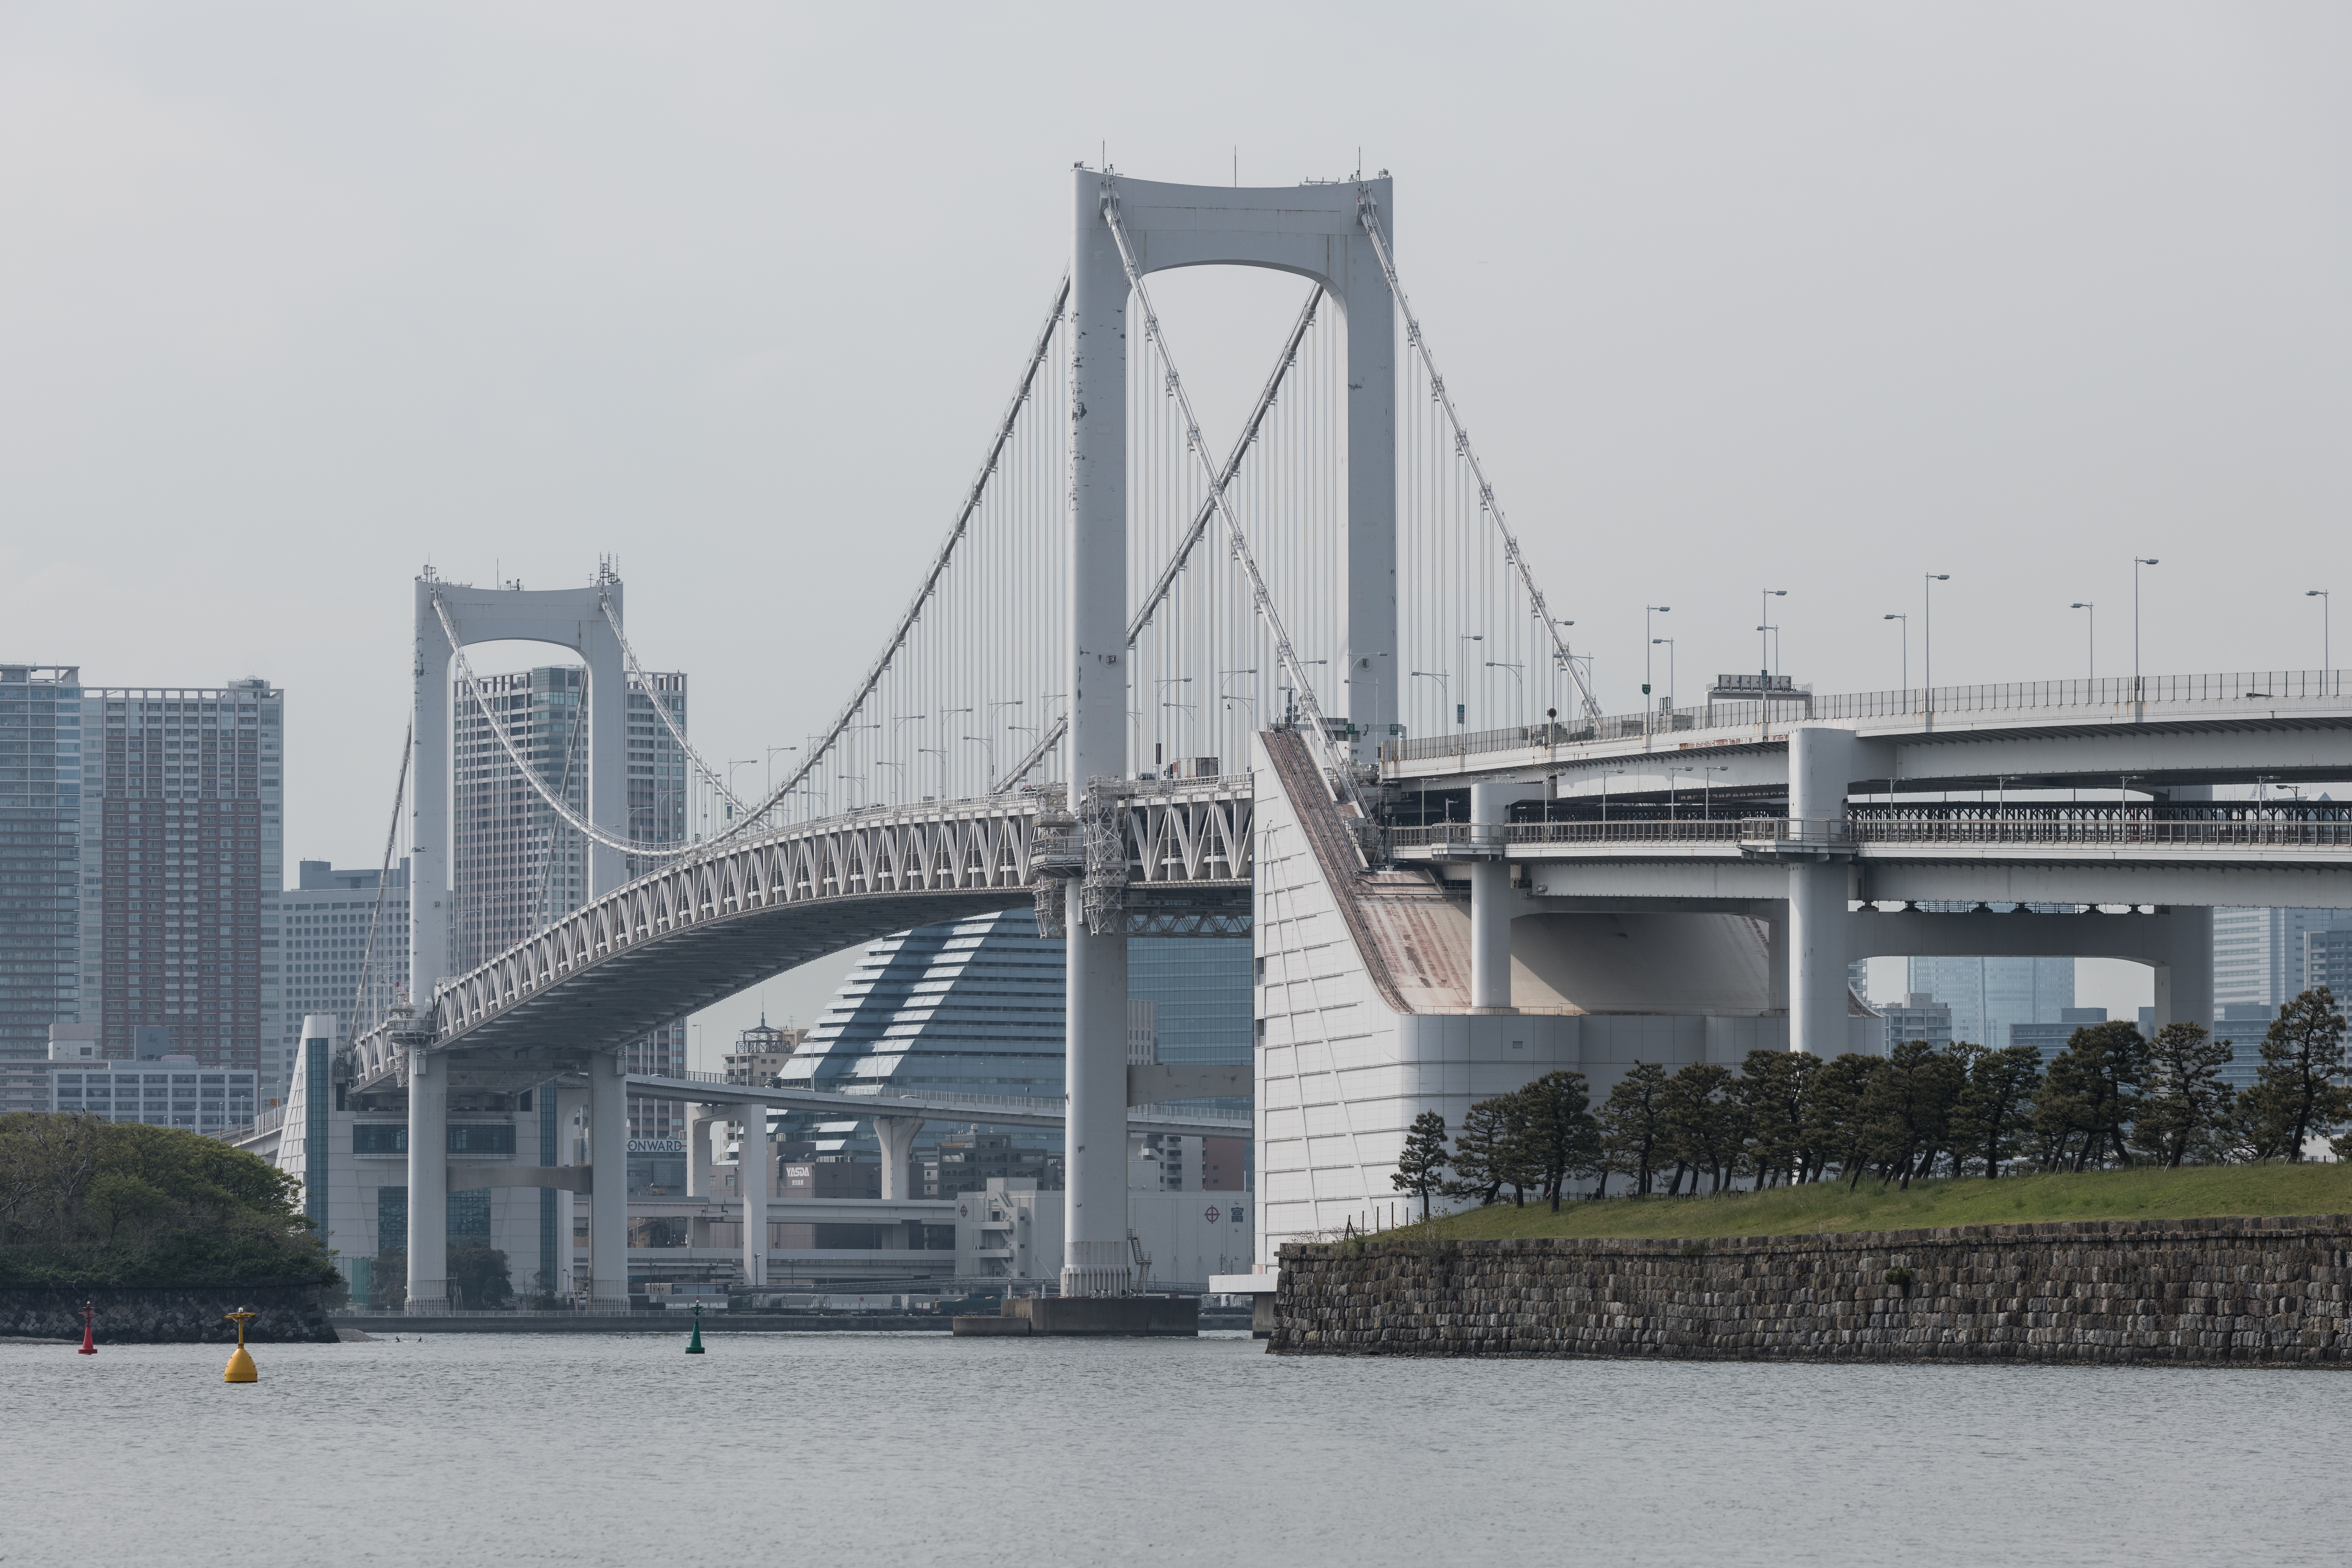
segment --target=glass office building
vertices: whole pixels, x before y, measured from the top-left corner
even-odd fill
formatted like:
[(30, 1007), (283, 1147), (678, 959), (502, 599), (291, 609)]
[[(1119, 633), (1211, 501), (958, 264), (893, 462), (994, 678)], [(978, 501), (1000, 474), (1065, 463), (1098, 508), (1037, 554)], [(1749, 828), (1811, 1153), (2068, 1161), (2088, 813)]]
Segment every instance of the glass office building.
[(0, 901), (0, 1112), (47, 1109), (47, 1063), (50, 1025), (79, 1019), (84, 947), (81, 920), (82, 693), (75, 666), (0, 665), (0, 884), (7, 893)]

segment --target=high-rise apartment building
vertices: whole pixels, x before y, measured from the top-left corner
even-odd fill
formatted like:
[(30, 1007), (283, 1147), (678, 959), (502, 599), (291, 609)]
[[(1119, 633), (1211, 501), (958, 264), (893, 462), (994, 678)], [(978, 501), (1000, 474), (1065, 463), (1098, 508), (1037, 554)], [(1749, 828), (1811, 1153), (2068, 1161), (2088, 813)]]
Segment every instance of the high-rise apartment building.
[[(408, 861), (399, 860), (380, 897), (381, 868), (339, 868), (325, 861), (299, 861), (295, 886), (278, 896), (283, 1003), (279, 1036), (264, 1054), (290, 1064), (304, 1017), (312, 1015), (334, 1016), (341, 1040), (372, 1025), (407, 984), (409, 954)], [(287, 1074), (264, 1079), (263, 1099), (283, 1099)], [(359, 991), (365, 970), (366, 995)]]
[(0, 665), (0, 1112), (46, 1110), (48, 1102), (47, 1063), (50, 1026), (79, 1018), (83, 952), (81, 868), (82, 780), (81, 763), (82, 692), (75, 666)]
[(2059, 1021), (2063, 1011), (2074, 1005), (2075, 962), (2071, 958), (2003, 957), (1914, 957), (1907, 960), (1907, 994), (1927, 994), (1951, 1008), (1950, 1038), (1998, 1048), (2008, 1044), (2012, 1025)]
[(134, 1032), (204, 1066), (251, 1069), (264, 1079), (283, 1083), (288, 1065), (279, 1047), (281, 995), (275, 907), (283, 865), (283, 693), (254, 679), (217, 688), (83, 688), (81, 706), (81, 1017), (95, 1026), (108, 1059), (134, 1058)]
[(2213, 979), (2216, 1006), (2231, 1004), (2278, 1008), (2304, 988), (2305, 939), (2306, 933), (2352, 928), (2352, 910), (2254, 908), (2216, 908), (2213, 911), (2214, 947)]
[[(531, 935), (591, 897), (587, 843), (561, 819), (520, 772), (488, 717), (461, 683), (455, 689), (452, 970), (461, 973)], [(506, 736), (551, 793), (583, 817), (588, 812), (589, 743), (584, 668), (558, 666), (479, 678), (480, 688)], [(688, 772), (684, 754), (651, 705), (657, 696), (683, 731), (687, 721), (686, 677), (675, 672), (648, 674), (653, 692), (633, 689), (627, 695), (628, 837), (642, 843), (680, 843), (688, 834)], [(627, 1048), (629, 1071), (667, 1073), (686, 1068), (686, 1026), (683, 1019), (656, 1030)], [(631, 1100), (628, 1134), (633, 1138), (669, 1138), (678, 1133), (678, 1108), (667, 1100)], [(632, 876), (652, 868), (631, 864)]]

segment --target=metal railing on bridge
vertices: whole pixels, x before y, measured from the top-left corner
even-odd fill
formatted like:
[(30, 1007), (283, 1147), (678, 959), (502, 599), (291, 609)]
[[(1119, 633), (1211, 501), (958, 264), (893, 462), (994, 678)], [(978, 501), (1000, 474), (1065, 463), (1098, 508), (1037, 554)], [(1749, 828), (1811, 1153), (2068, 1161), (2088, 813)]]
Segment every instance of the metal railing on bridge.
[[(665, 1079), (745, 1089), (773, 1089), (878, 1101), (876, 1110), (887, 1113), (893, 1100), (929, 1106), (954, 1105), (997, 1109), (1046, 1116), (1065, 1116), (1067, 1099), (1011, 1096), (948, 1089), (929, 1092), (915, 1092), (876, 1086), (792, 1084), (746, 1085), (723, 1074), (701, 1070), (678, 1070), (659, 1075)], [(1253, 1123), (1251, 1111), (1196, 1109), (1187, 1106), (1130, 1105), (1130, 1114), (1160, 1114), (1190, 1120), (1230, 1120), (1244, 1129)]]
[(2119, 845), (2195, 847), (2352, 847), (2352, 806), (2252, 803), (2178, 805), (1942, 805), (1853, 808), (1843, 819), (1792, 819), (1783, 816), (1654, 818), (1603, 822), (1588, 820), (1490, 824), (1452, 823), (1389, 829), (1392, 851), (1426, 851), (1432, 859), (1490, 858), (1511, 850), (1555, 847), (1736, 844), (1751, 848), (1825, 848), (1881, 844)]
[(1549, 723), (1402, 739), (1382, 744), (1382, 763), (1401, 763), (1727, 730), (1756, 730), (1765, 738), (1803, 719), (1830, 721), (1937, 718), (2010, 713), (2021, 716), (2104, 713), (2110, 722), (2209, 715), (2249, 715), (2268, 710), (2262, 704), (2340, 700), (2347, 695), (2345, 670), (2283, 670), (2042, 681), (1876, 691), (1811, 696), (1809, 712), (1788, 701), (1731, 701), (1611, 716), (1578, 725)]

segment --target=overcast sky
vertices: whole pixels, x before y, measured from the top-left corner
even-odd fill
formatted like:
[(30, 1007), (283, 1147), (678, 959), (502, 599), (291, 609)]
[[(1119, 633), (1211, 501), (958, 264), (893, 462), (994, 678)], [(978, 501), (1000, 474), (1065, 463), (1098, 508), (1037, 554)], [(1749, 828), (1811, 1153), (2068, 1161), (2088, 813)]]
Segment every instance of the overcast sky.
[[(947, 523), (1066, 251), (1068, 165), (1099, 152), (1140, 178), (1265, 183), (1393, 171), (1399, 259), (1453, 389), (1554, 604), (1597, 652), (1604, 702), (1636, 706), (1644, 602), (1671, 602), (1684, 671), (1750, 667), (1757, 589), (1784, 586), (1782, 666), (1822, 690), (1892, 686), (1922, 571), (1949, 571), (1935, 611), (1939, 683), (2078, 674), (2086, 659), (2079, 598), (2100, 604), (2102, 671), (2127, 670), (2131, 556), (2144, 554), (2148, 670), (2308, 668), (2320, 658), (2317, 588), (2341, 586), (2352, 474), (2352, 11), (2339, 5), (1709, 5), (1012, 7), (238, 5), (0, 5), (0, 658), (79, 663), (92, 683), (194, 685), (258, 674), (289, 690), (289, 857), (376, 862), (407, 695), (410, 580), (424, 562), (459, 580), (572, 585), (620, 556), (633, 640), (650, 664), (690, 672), (697, 738), (710, 756), (748, 756), (827, 717)], [(1228, 429), (1297, 298), (1295, 280), (1221, 269), (1154, 283), (1209, 425)], [(769, 992), (805, 1019), (838, 967)]]

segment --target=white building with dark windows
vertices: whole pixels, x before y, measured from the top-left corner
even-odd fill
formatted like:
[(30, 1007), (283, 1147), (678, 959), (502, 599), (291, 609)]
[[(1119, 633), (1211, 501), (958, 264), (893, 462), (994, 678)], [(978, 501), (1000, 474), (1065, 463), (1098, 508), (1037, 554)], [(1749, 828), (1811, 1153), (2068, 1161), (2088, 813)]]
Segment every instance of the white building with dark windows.
[[(460, 681), (454, 690), (454, 794), (452, 972), (462, 973), (520, 942), (584, 902), (590, 893), (587, 845), (525, 780), (506, 746), (509, 741), (551, 793), (583, 817), (588, 812), (590, 742), (584, 668), (555, 665), (478, 679), (491, 710), (487, 717)], [(647, 672), (651, 692), (632, 688), (626, 695), (628, 837), (641, 843), (678, 843), (689, 837), (688, 765), (681, 749), (652, 705), (657, 696), (683, 731), (687, 723), (687, 678), (678, 672)], [(629, 1071), (674, 1072), (687, 1066), (687, 1028), (683, 1019), (656, 1029), (627, 1049)], [(678, 1132), (677, 1110), (669, 1101), (631, 1100), (628, 1112), (631, 1138), (669, 1138)], [(631, 877), (653, 868), (631, 863)]]
[(193, 1055), (160, 1053), (142, 1059), (112, 1060), (102, 1058), (93, 1026), (59, 1025), (53, 1028), (48, 1058), (49, 1092), (47, 1111), (85, 1113), (104, 1121), (168, 1127), (215, 1136), (255, 1119), (257, 1081), (254, 1071), (201, 1063)]
[[(314, 1013), (352, 1019), (356, 1006), (363, 1026), (378, 1018), (407, 984), (409, 955), (408, 865), (404, 858), (394, 866), (389, 885), (379, 889), (381, 868), (339, 868), (323, 860), (299, 861), (296, 886), (278, 894), (278, 953), (285, 1016), (278, 1052), (290, 1066), (304, 1018)], [(267, 1081), (265, 1099), (283, 1099), (286, 1074)], [(359, 990), (365, 975), (365, 998)]]

